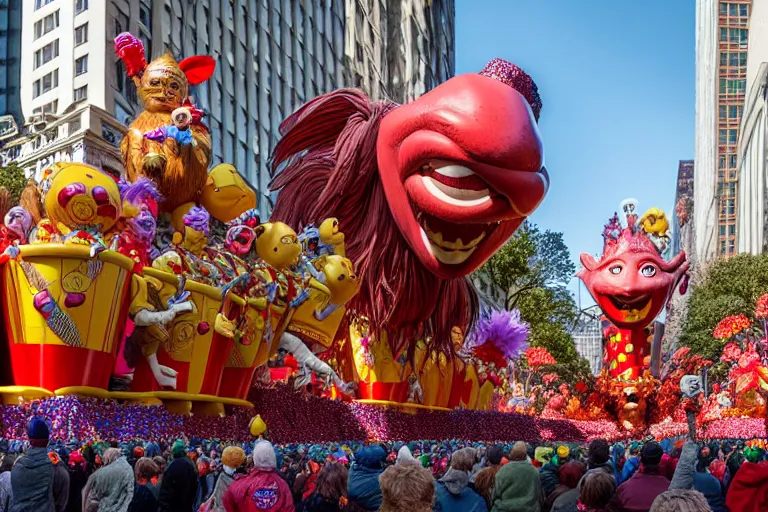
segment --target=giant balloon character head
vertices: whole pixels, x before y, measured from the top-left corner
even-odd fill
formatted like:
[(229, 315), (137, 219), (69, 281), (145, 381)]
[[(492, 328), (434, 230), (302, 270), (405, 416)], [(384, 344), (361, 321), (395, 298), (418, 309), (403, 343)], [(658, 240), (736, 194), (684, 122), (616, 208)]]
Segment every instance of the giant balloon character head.
[(578, 274), (605, 315), (617, 327), (631, 329), (646, 326), (652, 322), (665, 306), (670, 296), (686, 274), (689, 267), (685, 253), (680, 253), (670, 261), (665, 261), (646, 233), (631, 226), (623, 230), (617, 238), (606, 238), (604, 252), (600, 260), (595, 260), (590, 254), (581, 254), (581, 262), (584, 268)]
[(205, 207), (213, 217), (222, 222), (229, 222), (248, 210), (256, 208), (257, 200), (255, 191), (231, 164), (218, 164), (209, 173), (205, 185), (202, 190), (200, 198), (201, 205)]
[(117, 182), (113, 178), (97, 168), (81, 163), (61, 164), (51, 177), (50, 187), (45, 196), (45, 209), (50, 220), (55, 227), (63, 226), (71, 230), (84, 229), (105, 232), (112, 228), (121, 214), (121, 197)]
[(451, 328), (468, 329), (477, 311), (477, 296), (464, 277), (488, 259), (542, 201), (550, 182), (543, 165), (543, 149), (536, 122), (542, 105), (534, 81), (515, 65), (495, 58), (481, 73), (456, 76), (419, 98), (404, 105), (373, 101), (358, 90), (343, 89), (315, 98), (292, 114), (280, 127), (282, 136), (273, 153), (272, 168), (277, 174), (270, 187), (280, 191), (271, 217), (297, 228), (320, 224), (332, 216), (346, 236), (344, 250), (360, 276), (361, 290), (350, 302), (350, 310), (369, 319), (373, 330), (389, 330), (388, 341), (393, 352), (400, 353), (404, 345), (425, 336), (446, 352), (452, 350)]
[(422, 264), (436, 275), (447, 278), (469, 274), (491, 256), (538, 206), (547, 192), (549, 179), (543, 164), (543, 149), (536, 122), (541, 106), (536, 84), (516, 65), (496, 59), (479, 74), (459, 75), (411, 103), (397, 107), (382, 120), (377, 146), (379, 167), (385, 192), (400, 230)]

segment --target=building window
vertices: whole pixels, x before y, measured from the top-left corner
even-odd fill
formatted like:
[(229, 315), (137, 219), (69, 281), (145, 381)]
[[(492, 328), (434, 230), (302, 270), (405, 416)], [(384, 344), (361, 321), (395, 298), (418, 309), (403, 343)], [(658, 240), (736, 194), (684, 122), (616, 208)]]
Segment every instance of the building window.
[(35, 10), (40, 9), (40, 8), (53, 2), (55, 0), (35, 0)]
[(40, 113), (44, 114), (48, 113), (55, 114), (58, 109), (58, 99), (48, 103), (40, 107), (35, 108), (32, 112), (36, 114)]
[(737, 155), (735, 154), (729, 154), (728, 157), (728, 168), (735, 168), (737, 163)]
[(724, 145), (727, 143), (728, 131), (725, 129), (720, 129), (719, 132), (719, 137), (718, 141), (720, 145)]
[(86, 43), (88, 40), (88, 22), (75, 29), (75, 46)]
[(59, 56), (59, 39), (57, 39), (52, 42), (37, 50), (34, 55), (34, 69), (49, 62), (55, 58)]
[(748, 17), (748, 5), (746, 4), (739, 4), (739, 17), (745, 18)]
[(722, 119), (726, 119), (727, 117), (728, 109), (726, 105), (720, 105), (719, 108), (719, 118)]
[[(739, 28), (729, 28), (728, 31), (728, 42), (732, 44), (746, 44), (748, 40), (748, 33), (747, 29)], [(721, 28), (721, 41), (722, 39), (722, 32), (723, 28)]]
[(729, 199), (726, 201), (727, 205), (727, 211), (729, 216), (731, 216), (735, 215), (735, 200), (733, 199)]
[(720, 27), (720, 36), (719, 41), (724, 42), (728, 40), (728, 31), (727, 27)]
[(36, 22), (34, 27), (35, 39), (37, 39), (46, 34), (59, 27), (59, 9), (53, 13)]
[(728, 132), (728, 144), (731, 145), (735, 145), (737, 142), (737, 130), (735, 129), (729, 129)]
[(735, 252), (735, 240), (731, 239), (729, 240), (728, 241), (728, 254), (734, 254)]
[(736, 231), (735, 227), (736, 228), (735, 224), (731, 224), (729, 225), (728, 226), (728, 235), (731, 236), (735, 236)]
[(728, 52), (720, 52), (720, 66), (725, 67), (728, 63), (729, 56)]
[(143, 24), (146, 29), (151, 29), (151, 12), (149, 7), (143, 4), (139, 8), (139, 21)]
[(33, 84), (33, 97), (37, 97), (57, 87), (58, 85), (58, 68), (52, 72), (45, 75), (40, 79), (36, 80)]
[(724, 240), (720, 240), (720, 252), (721, 254), (725, 254), (726, 248), (726, 241)]
[(726, 234), (726, 226), (723, 224), (722, 223), (719, 227), (719, 233), (721, 237), (724, 237)]
[(725, 169), (726, 159), (725, 155), (719, 155), (718, 160), (718, 169)]
[(88, 9), (88, 0), (76, 0), (76, 2), (75, 13), (78, 14)]
[(74, 101), (81, 101), (87, 99), (87, 85), (74, 90)]
[(87, 54), (75, 60), (75, 76), (81, 75), (87, 72), (88, 68), (88, 56)]
[(147, 60), (151, 59), (152, 53), (152, 41), (150, 37), (142, 30), (140, 30), (140, 34), (139, 38), (140, 38), (144, 46), (145, 50), (145, 55), (147, 56)]
[(129, 31), (129, 24), (130, 26), (129, 16), (119, 10), (115, 19), (115, 36), (119, 35), (119, 34), (124, 32)]
[(723, 78), (721, 78), (719, 82), (719, 90), (720, 94), (725, 94), (727, 89), (727, 80)]

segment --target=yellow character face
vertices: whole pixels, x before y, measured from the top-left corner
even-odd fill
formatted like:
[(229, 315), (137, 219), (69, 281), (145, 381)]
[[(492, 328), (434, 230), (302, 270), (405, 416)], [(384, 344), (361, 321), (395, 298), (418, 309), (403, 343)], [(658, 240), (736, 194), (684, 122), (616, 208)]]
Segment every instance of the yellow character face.
[(205, 185), (201, 191), (200, 203), (213, 217), (222, 222), (229, 222), (248, 210), (257, 207), (257, 198), (255, 192), (231, 164), (219, 164), (210, 171)]
[(330, 218), (324, 220), (319, 227), (320, 238), (324, 243), (332, 245), (337, 245), (344, 242), (344, 234), (340, 232), (338, 219), (334, 218)]
[(169, 53), (149, 63), (142, 77), (139, 88), (139, 94), (148, 112), (170, 112), (179, 107), (188, 94), (188, 82), (186, 77), (175, 60)]
[(301, 252), (301, 246), (298, 240), (298, 236), (291, 227), (281, 222), (276, 222), (272, 223), (266, 223), (258, 226), (255, 230), (257, 236), (256, 243), (256, 250), (259, 257), (268, 264), (277, 269), (282, 269), (287, 268), (298, 263), (298, 258)]
[(116, 181), (98, 168), (80, 163), (61, 164), (51, 177), (50, 187), (45, 196), (45, 206), (47, 214), (53, 225), (57, 226), (60, 224), (72, 230), (84, 227), (95, 228), (104, 233), (113, 227), (121, 214), (121, 203), (119, 190)]
[(360, 285), (358, 276), (355, 274), (353, 265), (351, 261), (344, 257), (336, 255), (331, 255), (321, 259), (322, 270), (326, 277), (325, 284), (332, 293), (331, 302), (335, 304), (343, 305), (356, 295), (359, 290)]
[(666, 234), (669, 230), (669, 223), (664, 212), (660, 208), (652, 207), (643, 216), (640, 221), (643, 231), (649, 234), (653, 234), (659, 236)]
[(197, 231), (188, 226), (185, 226), (183, 241), (182, 246), (193, 254), (199, 254), (208, 244), (208, 240), (205, 234), (199, 231)]

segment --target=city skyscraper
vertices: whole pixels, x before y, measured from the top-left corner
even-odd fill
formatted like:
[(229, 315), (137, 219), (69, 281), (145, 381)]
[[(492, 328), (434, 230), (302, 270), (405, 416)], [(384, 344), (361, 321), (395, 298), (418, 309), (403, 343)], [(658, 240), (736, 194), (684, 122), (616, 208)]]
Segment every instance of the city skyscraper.
[(766, 182), (768, 140), (766, 130), (768, 126), (768, 32), (768, 2), (754, 2), (750, 16), (750, 26), (747, 77), (747, 93), (740, 130), (738, 150), (738, 166), (737, 245), (738, 252), (760, 254), (768, 250), (768, 220)]
[(737, 192), (737, 146), (746, 90), (747, 56), (751, 0), (701, 0), (696, 3), (696, 126), (694, 222), (696, 252), (699, 259), (704, 260), (736, 254), (738, 197)]
[[(401, 102), (413, 99), (454, 74), (454, 0), (401, 0), (396, 2), (335, 0), (105, 0), (23, 0), (22, 103), (25, 117), (36, 116), (28, 132), (32, 137), (18, 140), (0, 159), (16, 158), (23, 167), (40, 170), (56, 160), (85, 158), (86, 162), (120, 172), (118, 147), (121, 133), (140, 109), (134, 86), (114, 53), (111, 42), (119, 32), (128, 31), (143, 39), (148, 61), (168, 50), (178, 59), (198, 54), (211, 55), (217, 62), (215, 74), (208, 81), (190, 89), (195, 100), (206, 112), (212, 135), (212, 163), (232, 162), (261, 194), (258, 205), (264, 217), (270, 211), (270, 198), (265, 195), (270, 178), (267, 160), (278, 139), (280, 122), (308, 99), (341, 87), (360, 87), (377, 100), (386, 98)], [(80, 143), (91, 134), (102, 141), (87, 140), (82, 151)], [(105, 156), (94, 154), (98, 148)]]
[(20, 72), (21, 36), (21, 0), (0, 0), (0, 68), (4, 71), (0, 76), (0, 116), (12, 116), (6, 122), (0, 120), (0, 140), (10, 133), (13, 125), (12, 120), (17, 124), (21, 124), (23, 120), (20, 96)]

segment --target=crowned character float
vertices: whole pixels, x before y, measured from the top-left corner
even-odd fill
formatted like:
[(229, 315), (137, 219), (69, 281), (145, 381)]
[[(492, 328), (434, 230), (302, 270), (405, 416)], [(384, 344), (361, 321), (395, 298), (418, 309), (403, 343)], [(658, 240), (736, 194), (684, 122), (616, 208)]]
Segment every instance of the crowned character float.
[(608, 339), (605, 358), (610, 376), (617, 379), (628, 381), (640, 378), (646, 356), (651, 353), (645, 332), (646, 327), (652, 323), (666, 305), (669, 298), (677, 286), (681, 283), (681, 293), (686, 293), (688, 264), (684, 251), (667, 262), (660, 254), (668, 238), (665, 214), (657, 208), (650, 209), (638, 223), (635, 200), (626, 200), (623, 205), (627, 221), (626, 227), (622, 228), (616, 213), (604, 228), (604, 249), (600, 259), (596, 260), (588, 254), (581, 254), (581, 262), (584, 268), (578, 274), (605, 316), (612, 323), (606, 330)]

